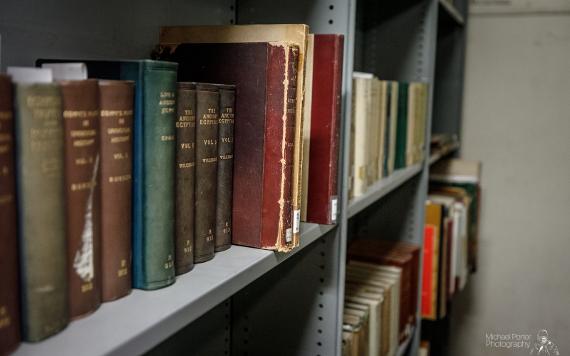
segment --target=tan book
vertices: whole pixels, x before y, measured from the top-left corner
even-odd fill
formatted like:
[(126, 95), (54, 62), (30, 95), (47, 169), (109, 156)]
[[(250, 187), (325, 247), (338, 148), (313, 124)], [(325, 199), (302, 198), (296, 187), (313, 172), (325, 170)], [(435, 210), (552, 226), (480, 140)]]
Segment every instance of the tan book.
[(185, 43), (242, 43), (282, 41), (298, 46), (299, 50), (298, 59), (295, 123), (292, 188), (293, 226), (293, 241), (290, 247), (295, 247), (299, 245), (302, 189), (303, 131), (303, 121), (305, 70), (307, 47), (307, 42), (309, 27), (303, 24), (265, 24), (261, 25), (236, 25), (214, 26), (171, 26), (161, 27), (159, 43), (162, 51), (173, 51), (178, 44)]
[(398, 103), (398, 82), (394, 81), (390, 81), (388, 85), (390, 86), (390, 94), (389, 98), (390, 102), (389, 119), (388, 117), (390, 131), (389, 135), (388, 164), (388, 170), (387, 174), (390, 175), (394, 171), (395, 167), (396, 144), (397, 130)]
[[(378, 293), (366, 293), (350, 287), (346, 292), (345, 301), (351, 303), (357, 303), (365, 305), (369, 307), (368, 339), (366, 345), (366, 354), (373, 356), (381, 356), (381, 335), (382, 310), (384, 298), (382, 294)], [(346, 306), (345, 308), (345, 314), (347, 311)]]
[(309, 34), (307, 40), (307, 49), (305, 75), (303, 118), (303, 144), (302, 175), (301, 202), (301, 221), (306, 221), (307, 219), (308, 190), (309, 180), (309, 169), (311, 125), (312, 100), (313, 88), (313, 68), (314, 46), (314, 34)]
[(343, 313), (343, 331), (347, 331), (353, 334), (352, 340), (353, 342), (353, 346), (351, 355), (355, 356), (359, 356), (366, 355), (367, 348), (368, 332), (365, 326), (364, 320), (357, 316), (349, 314)]
[(386, 158), (387, 152), (386, 148), (387, 110), (387, 99), (388, 81), (378, 81), (379, 91), (379, 96), (378, 103), (379, 101), (378, 126), (378, 138), (376, 147), (378, 159), (377, 161), (378, 171), (378, 175), (377, 179), (380, 179), (386, 175), (386, 173), (384, 170), (384, 162)]
[(342, 333), (342, 356), (358, 356), (358, 349), (353, 349), (353, 333), (348, 331), (343, 330)]
[(374, 184), (380, 177), (379, 172), (380, 167), (378, 163), (379, 159), (379, 152), (378, 147), (381, 141), (380, 136), (381, 95), (381, 85), (379, 80), (375, 77), (369, 80), (371, 81), (370, 86), (369, 111), (366, 118), (367, 122), (367, 155), (368, 159), (367, 166), (367, 184), (370, 185)]
[(352, 197), (358, 197), (365, 193), (368, 185), (369, 169), (369, 154), (370, 152), (368, 144), (370, 140), (369, 133), (370, 128), (368, 118), (371, 114), (371, 104), (370, 100), (371, 96), (373, 75), (368, 73), (355, 72), (353, 76), (353, 99), (351, 127), (352, 133), (351, 147), (353, 166)]

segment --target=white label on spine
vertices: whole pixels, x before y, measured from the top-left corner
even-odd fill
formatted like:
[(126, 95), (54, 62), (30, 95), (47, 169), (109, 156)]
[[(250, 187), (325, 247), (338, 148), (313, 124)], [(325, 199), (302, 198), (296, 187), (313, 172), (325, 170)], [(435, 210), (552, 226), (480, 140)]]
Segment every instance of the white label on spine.
[(332, 222), (336, 222), (337, 218), (337, 198), (332, 198), (331, 201), (331, 220)]
[(300, 232), (300, 210), (294, 210), (293, 219), (293, 233), (296, 234)]
[(292, 230), (293, 229), (290, 228), (286, 229), (286, 234), (285, 239), (286, 237), (286, 242), (288, 243), (292, 242)]

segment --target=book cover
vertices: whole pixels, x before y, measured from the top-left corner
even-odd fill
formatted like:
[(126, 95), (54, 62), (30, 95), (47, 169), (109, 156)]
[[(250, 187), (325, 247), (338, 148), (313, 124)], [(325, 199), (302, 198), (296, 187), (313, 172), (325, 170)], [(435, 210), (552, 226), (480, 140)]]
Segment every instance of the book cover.
[(337, 222), (338, 208), (338, 175), (342, 90), (342, 78), (344, 37), (340, 35), (314, 35), (313, 82), (319, 84), (313, 89), (312, 102), (311, 124), (310, 133), (311, 139), (308, 178), (308, 184), (307, 221), (322, 224), (333, 224)]
[(101, 199), (101, 235), (101, 263), (102, 297), (103, 302), (111, 301), (126, 296), (131, 292), (132, 284), (132, 196), (133, 150), (134, 82), (122, 80), (99, 80), (100, 135)]
[(20, 341), (19, 288), (17, 225), (16, 187), (14, 156), (14, 139), (13, 132), (14, 126), (12, 81), (9, 76), (0, 74), (0, 247), (0, 283), (0, 354), (7, 354), (15, 349)]

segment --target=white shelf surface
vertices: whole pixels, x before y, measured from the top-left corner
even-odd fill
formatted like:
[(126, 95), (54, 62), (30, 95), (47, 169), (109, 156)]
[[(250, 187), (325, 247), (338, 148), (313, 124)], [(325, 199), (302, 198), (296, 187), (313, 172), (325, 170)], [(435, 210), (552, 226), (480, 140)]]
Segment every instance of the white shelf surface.
[(430, 155), (429, 164), (430, 165), (434, 164), (442, 158), (459, 149), (460, 145), (459, 142), (454, 142), (453, 144), (449, 146), (444, 149), (437, 152), (435, 152)]
[(348, 209), (348, 216), (349, 218), (355, 215), (400, 186), (420, 172), (422, 168), (422, 164), (421, 162), (411, 166), (394, 171), (391, 175), (380, 180), (376, 183), (369, 187), (365, 193), (349, 202)]
[(147, 351), (237, 292), (334, 228), (336, 225), (323, 225), (303, 223), (301, 227), (301, 246), (287, 254), (233, 245), (230, 249), (216, 254), (213, 260), (195, 266), (193, 270), (177, 279), (176, 283), (168, 287), (153, 291), (134, 290), (130, 295), (119, 300), (104, 304), (94, 313), (82, 319), (73, 322), (62, 332), (44, 341), (35, 344), (23, 343), (13, 356), (31, 355), (38, 356), (52, 355), (67, 356), (138, 355)]
[(464, 25), (464, 19), (455, 6), (448, 1), (444, 0), (439, 0), (439, 3), (444, 9), (451, 18), (460, 25)]

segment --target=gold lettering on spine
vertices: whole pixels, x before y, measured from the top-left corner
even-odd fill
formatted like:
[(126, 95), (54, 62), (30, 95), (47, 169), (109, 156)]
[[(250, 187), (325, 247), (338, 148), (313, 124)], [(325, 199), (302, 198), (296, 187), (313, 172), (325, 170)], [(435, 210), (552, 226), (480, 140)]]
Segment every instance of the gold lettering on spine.
[(123, 277), (127, 276), (128, 272), (128, 270), (127, 263), (125, 259), (122, 259), (120, 263), (120, 267), (117, 271), (117, 276), (119, 277)]
[(108, 178), (109, 183), (116, 183), (129, 181), (133, 178), (131, 178), (131, 174), (125, 174), (127, 175), (116, 176), (112, 176)]

